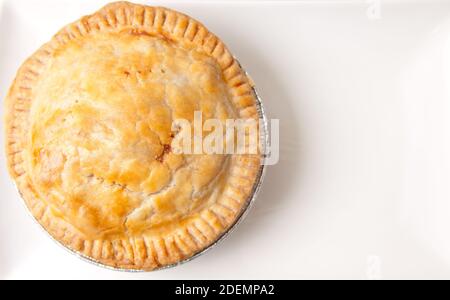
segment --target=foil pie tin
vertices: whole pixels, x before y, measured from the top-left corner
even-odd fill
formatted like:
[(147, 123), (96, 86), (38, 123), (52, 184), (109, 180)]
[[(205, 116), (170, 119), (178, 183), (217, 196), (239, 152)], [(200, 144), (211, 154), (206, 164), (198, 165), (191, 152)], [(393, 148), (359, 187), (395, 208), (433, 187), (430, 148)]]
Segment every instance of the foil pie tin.
[[(262, 101), (254, 85), (252, 83), (252, 89), (255, 95), (260, 121), (260, 131), (261, 157), (262, 162), (250, 197), (247, 199), (247, 203), (242, 207), (240, 215), (237, 218), (234, 224), (209, 246), (193, 256), (173, 264), (164, 266), (148, 271), (136, 269), (130, 269), (118, 268), (106, 265), (79, 252), (67, 247), (54, 238), (35, 218), (27, 207), (19, 189), (15, 183), (15, 187), (22, 199), (22, 202), (33, 221), (58, 245), (70, 253), (76, 256), (82, 260), (97, 266), (111, 270), (128, 273), (147, 273), (173, 268), (191, 261), (201, 256), (210, 250), (214, 248), (224, 240), (231, 235), (234, 230), (241, 224), (250, 211), (260, 191), (266, 171), (266, 165), (265, 163), (267, 150), (269, 146), (269, 134), (268, 121)], [(253, 82), (251, 78), (244, 68), (240, 65), (251, 82)]]

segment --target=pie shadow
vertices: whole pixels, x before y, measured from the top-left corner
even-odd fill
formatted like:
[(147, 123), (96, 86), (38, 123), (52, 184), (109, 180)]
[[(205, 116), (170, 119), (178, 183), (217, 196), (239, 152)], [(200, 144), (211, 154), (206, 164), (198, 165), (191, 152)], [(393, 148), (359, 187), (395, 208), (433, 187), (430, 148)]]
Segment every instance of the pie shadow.
[[(267, 172), (260, 193), (248, 215), (232, 234), (217, 247), (203, 256), (198, 260), (208, 260), (212, 263), (219, 257), (225, 257), (238, 247), (245, 247), (245, 242), (250, 236), (263, 234), (271, 224), (272, 215), (280, 212), (287, 203), (288, 197), (283, 196), (290, 193), (296, 186), (299, 179), (302, 161), (300, 142), (301, 138), (301, 127), (299, 123), (300, 117), (295, 115), (292, 104), (295, 100), (286, 92), (287, 90), (280, 78), (276, 76), (274, 61), (267, 61), (260, 56), (257, 51), (251, 51), (251, 48), (240, 47), (239, 56), (244, 67), (249, 66), (247, 70), (257, 85), (257, 89), (264, 105), (269, 119), (280, 119), (280, 161), (275, 165), (267, 167)], [(5, 278), (14, 267), (12, 261), (13, 257), (25, 255), (29, 248), (26, 244), (20, 249), (12, 249), (6, 246), (12, 243), (13, 238), (5, 220), (14, 221), (7, 214), (11, 207), (11, 201), (18, 197), (8, 196), (13, 195), (16, 191), (9, 191), (0, 201), (0, 279)], [(7, 70), (16, 70), (15, 60), (9, 59), (14, 56), (13, 50), (7, 46), (17, 42), (12, 34), (8, 34), (6, 30), (2, 30), (0, 36), (0, 65)], [(13, 12), (9, 11), (5, 3), (0, 10), (0, 24), (1, 28), (13, 27), (15, 21)], [(2, 102), (7, 91), (8, 86), (14, 74), (0, 73), (0, 98)], [(3, 178), (7, 178), (5, 167), (4, 152), (2, 144), (1, 172)], [(3, 142), (3, 127), (0, 136)], [(295, 152), (295, 158), (291, 154)]]
[(296, 115), (292, 105), (296, 99), (288, 94), (287, 90), (280, 78), (276, 76), (274, 61), (265, 60), (255, 51), (240, 49), (239, 54), (243, 67), (250, 66), (247, 70), (256, 84), (256, 88), (265, 108), (270, 125), (270, 119), (279, 119), (280, 125), (279, 135), (280, 141), (279, 150), (280, 158), (277, 164), (266, 167), (266, 174), (260, 192), (248, 214), (229, 236), (216, 247), (199, 258), (203, 262), (193, 268), (201, 268), (200, 265), (214, 265), (214, 261), (221, 257), (226, 258), (237, 249), (246, 247), (246, 240), (255, 236), (261, 236), (271, 227), (271, 219), (291, 205), (287, 202), (292, 201), (293, 197), (285, 197), (298, 187), (301, 176), (302, 154), (301, 139), (303, 126), (300, 122), (301, 116)]

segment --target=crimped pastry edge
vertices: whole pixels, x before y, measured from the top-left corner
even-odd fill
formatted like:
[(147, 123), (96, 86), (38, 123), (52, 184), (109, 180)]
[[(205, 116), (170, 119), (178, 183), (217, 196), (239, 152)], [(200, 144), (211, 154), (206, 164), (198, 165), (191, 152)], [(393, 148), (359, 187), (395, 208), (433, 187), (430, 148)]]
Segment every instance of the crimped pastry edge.
[(32, 86), (46, 67), (54, 52), (69, 41), (93, 33), (107, 30), (116, 31), (131, 29), (164, 36), (187, 46), (193, 47), (215, 58), (222, 70), (224, 78), (233, 94), (232, 101), (240, 116), (246, 118), (259, 118), (259, 113), (256, 95), (245, 73), (221, 40), (211, 33), (199, 22), (185, 15), (163, 7), (152, 7), (124, 2), (110, 3), (93, 15), (84, 17), (62, 29), (51, 41), (43, 46), (26, 61), (19, 70), (7, 97), (5, 118), (7, 159), (9, 172), (16, 182), (18, 189), (33, 216), (52, 237), (70, 250), (89, 260), (114, 268), (141, 271), (148, 271), (163, 268), (191, 258), (217, 242), (241, 217), (258, 186), (262, 173), (259, 156), (232, 156), (235, 163), (232, 176), (237, 186), (227, 187), (227, 196), (221, 197), (220, 201), (202, 212), (184, 227), (163, 238), (157, 239), (147, 239), (143, 236), (114, 241), (95, 241), (85, 240), (75, 228), (58, 218), (51, 216), (51, 208), (37, 197), (27, 176), (23, 162), (23, 151), (26, 143), (28, 112), (32, 99)]

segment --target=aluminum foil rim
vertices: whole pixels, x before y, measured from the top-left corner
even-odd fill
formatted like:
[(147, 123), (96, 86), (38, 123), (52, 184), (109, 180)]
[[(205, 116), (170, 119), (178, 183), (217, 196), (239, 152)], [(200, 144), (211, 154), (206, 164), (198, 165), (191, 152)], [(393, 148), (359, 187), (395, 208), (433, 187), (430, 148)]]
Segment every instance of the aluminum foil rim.
[[(194, 255), (190, 257), (175, 263), (157, 268), (149, 271), (137, 269), (127, 269), (110, 266), (102, 263), (64, 245), (50, 234), (35, 218), (26, 204), (23, 196), (18, 188), (17, 184), (14, 180), (14, 187), (20, 196), (28, 214), (33, 220), (55, 243), (68, 252), (82, 260), (89, 263), (102, 268), (115, 271), (127, 273), (150, 273), (173, 268), (189, 262), (203, 255), (217, 246), (232, 234), (247, 216), (254, 205), (263, 183), (267, 169), (265, 162), (265, 157), (266, 149), (268, 149), (269, 143), (268, 120), (262, 100), (255, 87), (252, 84), (252, 89), (255, 95), (259, 116), (262, 121), (262, 128), (260, 128), (262, 141), (261, 143), (262, 147), (261, 151), (264, 162), (261, 164), (251, 195), (247, 201), (246, 205), (241, 208), (241, 212), (234, 223), (215, 241), (207, 247)], [(248, 78), (251, 80), (249, 75), (236, 59)]]

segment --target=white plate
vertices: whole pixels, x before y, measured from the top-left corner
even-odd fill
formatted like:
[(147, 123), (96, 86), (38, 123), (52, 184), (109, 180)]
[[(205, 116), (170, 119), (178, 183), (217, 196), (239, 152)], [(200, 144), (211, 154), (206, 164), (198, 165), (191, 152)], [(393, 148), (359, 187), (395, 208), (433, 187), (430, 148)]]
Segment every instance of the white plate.
[[(281, 120), (281, 162), (269, 169), (262, 192), (249, 216), (233, 235), (218, 247), (192, 262), (174, 269), (148, 274), (126, 274), (102, 269), (81, 261), (54, 244), (29, 218), (6, 172), (3, 149), (0, 158), (0, 278), (9, 279), (39, 278), (126, 279), (218, 279), (391, 278), (450, 278), (450, 1), (383, 1), (379, 15), (373, 1), (319, 1), (290, 2), (232, 1), (148, 1), (181, 10), (197, 18), (224, 39), (255, 80), (270, 116)], [(45, 42), (63, 25), (97, 9), (106, 1), (46, 0), (35, 1), (6, 0), (0, 10), (0, 100), (4, 97), (17, 69), (24, 59)]]

